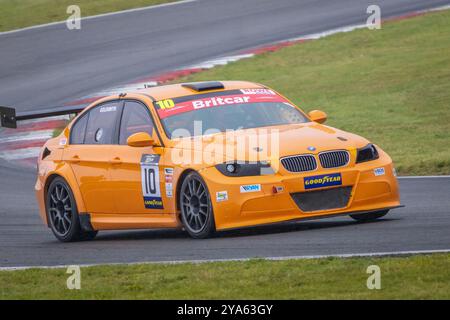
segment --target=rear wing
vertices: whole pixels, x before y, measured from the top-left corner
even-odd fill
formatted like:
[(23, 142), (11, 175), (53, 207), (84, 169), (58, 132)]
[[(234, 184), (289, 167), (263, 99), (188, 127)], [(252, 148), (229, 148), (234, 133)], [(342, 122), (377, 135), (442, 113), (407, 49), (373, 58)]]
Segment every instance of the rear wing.
[(64, 115), (77, 114), (84, 110), (87, 106), (76, 106), (70, 107), (65, 106), (61, 107), (56, 107), (48, 109), (44, 109), (33, 111), (29, 111), (21, 112), (16, 114), (16, 109), (9, 107), (4, 107), (0, 106), (0, 127), (10, 128), (17, 129), (17, 122), (19, 121), (35, 119)]

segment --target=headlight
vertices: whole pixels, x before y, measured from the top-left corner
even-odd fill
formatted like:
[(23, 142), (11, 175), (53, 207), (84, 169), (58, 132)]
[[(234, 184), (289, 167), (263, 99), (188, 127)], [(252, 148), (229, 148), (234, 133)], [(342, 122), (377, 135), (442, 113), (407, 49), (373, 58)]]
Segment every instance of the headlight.
[(275, 173), (271, 167), (269, 162), (262, 161), (260, 162), (241, 162), (235, 161), (237, 162), (226, 162), (215, 166), (223, 175), (231, 177), (254, 176), (265, 175)]
[(359, 163), (374, 160), (379, 158), (379, 156), (378, 152), (376, 148), (373, 144), (368, 144), (368, 145), (364, 147), (357, 150), (357, 158), (356, 163)]

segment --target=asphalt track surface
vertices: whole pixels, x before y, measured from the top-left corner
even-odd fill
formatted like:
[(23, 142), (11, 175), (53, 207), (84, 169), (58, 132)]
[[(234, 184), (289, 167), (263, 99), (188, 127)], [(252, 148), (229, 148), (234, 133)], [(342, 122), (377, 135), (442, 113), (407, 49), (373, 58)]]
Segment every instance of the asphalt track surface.
[[(324, 1), (319, 0), (309, 1), (294, 0), (278, 1), (255, 0), (235, 1), (200, 0), (179, 5), (110, 16), (83, 21), (81, 31), (67, 31), (63, 24), (0, 35), (0, 104), (17, 106), (20, 110), (57, 105), (103, 89), (158, 72), (164, 71), (279, 40), (310, 34), (365, 21), (367, 4), (380, 4), (384, 18), (448, 4), (449, 1), (430, 0), (426, 1), (413, 0), (365, 1), (356, 0)], [(346, 217), (306, 222), (299, 222), (226, 232), (213, 239), (193, 240), (179, 230), (160, 230), (101, 232), (95, 241), (65, 244), (58, 242), (40, 220), (33, 191), (35, 172), (0, 161), (0, 267), (64, 265), (153, 261), (170, 261), (341, 254), (450, 249), (450, 178), (405, 179), (400, 181), (403, 208), (395, 210), (385, 218), (373, 223), (357, 223)]]
[(96, 239), (88, 242), (62, 243), (56, 240), (50, 230), (42, 224), (37, 212), (33, 189), (34, 177), (32, 172), (17, 169), (0, 162), (0, 176), (9, 183), (0, 183), (0, 267), (70, 265), (68, 264), (89, 264), (154, 261), (171, 261), (225, 259), (264, 257), (284, 257), (316, 255), (349, 254), (450, 249), (450, 178), (400, 179), (401, 201), (407, 207), (393, 210), (384, 218), (372, 223), (358, 223), (347, 217), (343, 217), (321, 220), (288, 223), (223, 232), (213, 239), (197, 240), (189, 238), (184, 232), (177, 230), (102, 231)]
[(0, 105), (15, 106), (19, 111), (49, 107), (74, 100), (97, 91), (157, 73), (233, 53), (240, 50), (294, 37), (315, 33), (349, 25), (365, 23), (368, 16), (366, 12), (368, 5), (377, 4), (381, 7), (382, 19), (410, 12), (450, 4), (448, 0), (247, 0), (197, 0), (197, 1), (152, 9), (91, 19), (82, 21), (82, 30), (69, 31), (64, 23), (15, 33), (0, 34)]

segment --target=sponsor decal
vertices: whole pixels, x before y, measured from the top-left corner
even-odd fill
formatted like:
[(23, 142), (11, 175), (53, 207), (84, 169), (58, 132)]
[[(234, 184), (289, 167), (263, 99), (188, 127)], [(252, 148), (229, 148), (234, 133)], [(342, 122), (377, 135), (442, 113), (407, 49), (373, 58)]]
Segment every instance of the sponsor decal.
[(244, 185), (240, 186), (240, 192), (242, 193), (257, 192), (261, 191), (261, 185), (259, 184), (253, 184), (251, 185)]
[(192, 105), (194, 109), (199, 109), (207, 107), (219, 106), (223, 105), (236, 104), (248, 103), (251, 97), (247, 96), (230, 96), (228, 97), (212, 97), (207, 99), (197, 100), (192, 101)]
[(160, 157), (159, 155), (151, 154), (143, 154), (141, 160), (141, 164), (154, 164), (158, 165)]
[(109, 112), (114, 112), (118, 109), (117, 108), (116, 106), (104, 106), (106, 107), (101, 107), (100, 109), (100, 113)]
[(67, 143), (67, 139), (65, 138), (61, 138), (59, 142), (59, 145), (62, 146), (66, 145)]
[(173, 184), (171, 183), (165, 183), (166, 195), (168, 197), (172, 197), (173, 195)]
[(163, 209), (163, 203), (161, 198), (145, 197), (144, 198), (144, 202), (145, 208), (150, 209)]
[(141, 181), (144, 204), (146, 209), (163, 209), (163, 203), (161, 195), (160, 184), (159, 164), (160, 156), (151, 154), (144, 154), (141, 158)]
[(282, 186), (275, 186), (276, 193), (282, 193), (284, 191), (284, 187)]
[(342, 177), (340, 173), (333, 173), (335, 174), (330, 174), (314, 176), (306, 177), (304, 179), (304, 185), (305, 189), (310, 189), (326, 187), (331, 186), (342, 185)]
[(288, 101), (277, 94), (271, 93), (259, 94), (261, 93), (254, 93), (250, 94), (237, 94), (217, 96), (202, 98), (200, 97), (196, 99), (174, 103), (174, 101), (167, 102), (167, 100), (156, 101), (154, 104), (161, 119), (182, 113), (188, 112), (200, 109), (217, 107), (229, 105), (254, 103), (269, 102), (277, 102), (284, 103)]
[(276, 95), (276, 94), (273, 90), (261, 88), (254, 88), (252, 89), (243, 89), (239, 90), (244, 94), (249, 95), (261, 94), (266, 95)]
[(218, 202), (227, 201), (228, 199), (228, 195), (227, 191), (218, 191), (220, 192), (216, 192), (216, 201)]
[(165, 177), (165, 181), (166, 183), (170, 183), (173, 182), (173, 168), (166, 168), (164, 169)]
[(377, 176), (385, 175), (385, 169), (382, 167), (374, 169), (374, 175)]

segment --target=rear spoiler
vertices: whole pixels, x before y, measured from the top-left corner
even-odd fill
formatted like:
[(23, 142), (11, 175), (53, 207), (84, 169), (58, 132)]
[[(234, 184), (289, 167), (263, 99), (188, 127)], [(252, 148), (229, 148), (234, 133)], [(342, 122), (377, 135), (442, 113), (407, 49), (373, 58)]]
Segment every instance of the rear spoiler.
[(29, 111), (21, 112), (16, 114), (16, 109), (9, 107), (4, 107), (0, 106), (0, 127), (13, 128), (17, 128), (17, 122), (19, 121), (35, 119), (64, 115), (77, 114), (84, 110), (87, 106), (74, 106), (70, 107), (65, 106), (61, 107), (56, 107), (48, 109), (44, 109), (33, 111)]

